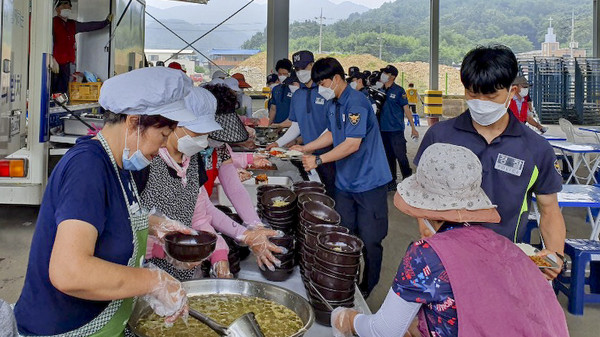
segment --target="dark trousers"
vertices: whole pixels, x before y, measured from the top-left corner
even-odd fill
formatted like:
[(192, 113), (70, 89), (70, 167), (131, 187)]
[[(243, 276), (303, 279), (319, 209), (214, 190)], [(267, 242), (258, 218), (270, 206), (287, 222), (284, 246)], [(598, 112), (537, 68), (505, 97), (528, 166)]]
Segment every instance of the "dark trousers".
[(59, 74), (52, 74), (51, 93), (68, 93), (68, 87), (71, 74), (71, 63), (64, 64), (59, 64)]
[(416, 106), (417, 108), (416, 104), (409, 104), (410, 111), (414, 114), (416, 113)]
[(332, 198), (334, 198), (335, 194), (335, 174), (336, 170), (334, 162), (323, 164), (316, 168), (316, 170), (319, 176), (321, 181), (325, 186), (326, 190), (326, 194)]
[(404, 179), (412, 175), (412, 171), (407, 155), (406, 140), (404, 136), (404, 131), (395, 131), (391, 132), (383, 131), (381, 133), (382, 139), (393, 180), (392, 183), (396, 184), (397, 177), (396, 160), (400, 166), (401, 173), (403, 178)]
[(336, 204), (335, 209), (341, 216), (341, 221), (343, 226), (349, 229), (351, 233), (361, 238), (364, 244), (363, 254), (365, 262), (365, 267), (362, 273), (363, 277), (362, 281), (359, 285), (360, 290), (367, 295), (370, 293), (377, 284), (379, 280), (382, 262), (383, 250), (382, 241), (386, 237), (388, 230), (387, 186), (384, 185), (374, 189), (360, 193), (351, 193), (342, 191), (337, 188), (335, 198)]

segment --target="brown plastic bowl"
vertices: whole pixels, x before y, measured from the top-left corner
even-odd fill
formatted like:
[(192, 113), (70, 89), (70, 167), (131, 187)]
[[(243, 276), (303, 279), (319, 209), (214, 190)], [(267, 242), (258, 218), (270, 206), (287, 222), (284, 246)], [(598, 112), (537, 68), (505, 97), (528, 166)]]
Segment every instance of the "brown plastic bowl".
[(339, 224), (341, 220), (341, 216), (334, 209), (323, 204), (315, 201), (309, 201), (304, 203), (302, 215), (304, 219), (308, 221), (313, 224)]
[(277, 269), (273, 271), (270, 270), (266, 268), (264, 270), (260, 269), (261, 273), (267, 280), (275, 282), (281, 282), (287, 280), (291, 275), (293, 271), (293, 266), (292, 268), (286, 269)]
[(354, 289), (355, 284), (354, 280), (350, 280), (338, 277), (330, 273), (324, 272), (318, 269), (313, 268), (311, 272), (311, 278), (310, 276), (311, 281), (324, 287), (335, 289)]
[(300, 208), (302, 208), (304, 203), (310, 201), (315, 201), (323, 204), (329, 207), (334, 208), (335, 204), (335, 201), (330, 197), (324, 194), (317, 193), (311, 192), (305, 192), (307, 193), (302, 193), (298, 195), (298, 204)]
[(293, 261), (295, 257), (295, 252), (291, 251), (285, 254), (277, 253), (273, 253), (273, 256), (279, 260), (283, 263), (290, 261)]
[(325, 188), (319, 187), (305, 187), (301, 188), (298, 188), (294, 189), (294, 192), (298, 195), (304, 194), (307, 193), (314, 193), (325, 194), (326, 192)]
[(339, 265), (352, 266), (359, 264), (361, 255), (360, 254), (356, 255), (351, 255), (341, 254), (320, 248), (316, 250), (315, 256), (316, 256), (325, 261)]
[(291, 251), (294, 249), (294, 237), (289, 235), (285, 235), (281, 237), (269, 237), (269, 241), (274, 244), (278, 246), (284, 247)]
[(324, 287), (318, 284), (313, 282), (313, 284), (323, 297), (325, 299), (329, 301), (336, 301), (341, 302), (348, 301), (354, 298), (355, 288), (351, 287), (350, 289), (340, 290)]
[(294, 183), (292, 188), (295, 190), (298, 189), (300, 189), (308, 187), (316, 187), (325, 188), (325, 186), (323, 183), (315, 181), (300, 181), (302, 182), (298, 182)]
[(279, 189), (290, 190), (290, 189), (284, 186), (280, 185), (261, 185), (257, 186), (257, 196), (260, 195), (261, 195), (267, 191), (272, 190)]
[(306, 228), (306, 240), (308, 245), (312, 247), (317, 247), (318, 243), (317, 238), (319, 234), (326, 233), (337, 232), (344, 233), (348, 233), (349, 231), (348, 229), (342, 226), (338, 225), (311, 225)]
[[(293, 210), (296, 208), (296, 194), (288, 189), (272, 189), (274, 190), (269, 190), (263, 193), (260, 200), (264, 211), (268, 211), (283, 212)], [(273, 204), (276, 200), (281, 198), (290, 203), (286, 205), (281, 207), (274, 207)]]
[(186, 262), (199, 262), (209, 257), (216, 247), (217, 237), (214, 233), (204, 231), (200, 231), (197, 235), (191, 235), (175, 232), (167, 234), (164, 239), (165, 241), (165, 252), (171, 257), (179, 261)]
[(315, 265), (316, 264), (318, 264), (324, 268), (324, 270), (329, 270), (334, 272), (337, 273), (348, 275), (356, 275), (358, 272), (359, 268), (359, 264), (353, 265), (344, 265), (336, 264), (326, 261), (323, 260), (316, 256), (314, 256)]
[(357, 282), (358, 280), (358, 274), (349, 274), (339, 273), (328, 269), (322, 266), (317, 263), (313, 264), (313, 269), (316, 270), (321, 271), (319, 272), (330, 274), (339, 278), (340, 278), (353, 281), (353, 282)]
[(319, 234), (317, 238), (318, 242), (318, 247), (341, 255), (360, 255), (364, 246), (362, 240), (356, 236), (350, 234), (344, 233), (335, 232), (333, 233), (323, 233)]

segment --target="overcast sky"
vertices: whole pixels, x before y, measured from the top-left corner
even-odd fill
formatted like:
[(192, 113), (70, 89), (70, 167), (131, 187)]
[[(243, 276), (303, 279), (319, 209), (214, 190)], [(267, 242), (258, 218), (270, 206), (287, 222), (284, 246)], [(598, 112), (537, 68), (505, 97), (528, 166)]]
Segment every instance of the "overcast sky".
[[(328, 0), (336, 3), (340, 3), (346, 1), (348, 1), (363, 5), (370, 8), (377, 8), (381, 6), (385, 2), (389, 2), (393, 0)], [(161, 8), (168, 8), (179, 4), (175, 1), (155, 0), (146, 0), (147, 4), (154, 7)], [(261, 3), (266, 3), (268, 0), (255, 0), (256, 2)], [(222, 0), (209, 0), (212, 1), (224, 1)], [(302, 1), (300, 0), (289, 0), (292, 1)]]

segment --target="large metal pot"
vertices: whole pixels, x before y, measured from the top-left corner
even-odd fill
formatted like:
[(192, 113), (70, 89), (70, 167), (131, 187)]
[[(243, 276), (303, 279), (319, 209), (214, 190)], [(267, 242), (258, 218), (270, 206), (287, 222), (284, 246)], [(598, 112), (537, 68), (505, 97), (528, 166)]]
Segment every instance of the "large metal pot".
[[(304, 323), (303, 328), (295, 334), (289, 337), (301, 337), (312, 325), (314, 321), (314, 312), (308, 301), (298, 294), (283, 288), (263, 282), (237, 279), (201, 279), (203, 280), (187, 281), (182, 283), (189, 296), (220, 294), (229, 294), (250, 296), (262, 298), (272, 301), (285, 306), (296, 313)], [(135, 306), (131, 317), (128, 323), (129, 328), (136, 336), (143, 337), (148, 337), (140, 332), (136, 328), (139, 320), (153, 311), (145, 301), (138, 299)]]

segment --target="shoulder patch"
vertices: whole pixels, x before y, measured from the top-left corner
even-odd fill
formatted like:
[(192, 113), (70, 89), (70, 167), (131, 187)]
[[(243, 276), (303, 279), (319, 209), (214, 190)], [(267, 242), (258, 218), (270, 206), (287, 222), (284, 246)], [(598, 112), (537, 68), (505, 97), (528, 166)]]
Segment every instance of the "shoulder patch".
[(554, 163), (554, 167), (560, 176), (561, 175), (562, 175), (560, 164), (558, 160), (559, 159), (555, 159)]
[(357, 125), (359, 123), (360, 119), (360, 114), (358, 113), (350, 113), (349, 115), (350, 123), (353, 125)]

